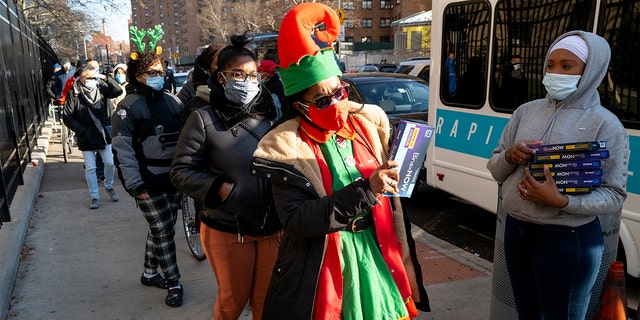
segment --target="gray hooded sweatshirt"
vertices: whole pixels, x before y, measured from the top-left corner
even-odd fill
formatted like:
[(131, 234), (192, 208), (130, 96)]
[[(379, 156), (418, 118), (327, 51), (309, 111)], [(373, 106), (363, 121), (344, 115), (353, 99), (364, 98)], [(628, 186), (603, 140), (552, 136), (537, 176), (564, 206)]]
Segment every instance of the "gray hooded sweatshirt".
[[(515, 218), (533, 223), (572, 226), (578, 226), (592, 221), (596, 215), (612, 214), (620, 217), (623, 203), (626, 198), (627, 169), (629, 158), (629, 142), (627, 133), (617, 117), (601, 105), (597, 89), (606, 74), (611, 54), (609, 46), (604, 39), (591, 33), (579, 31), (571, 31), (558, 38), (549, 48), (551, 48), (561, 39), (571, 35), (578, 35), (583, 38), (588, 47), (588, 56), (585, 69), (576, 91), (561, 101), (552, 99), (548, 94), (545, 98), (525, 103), (514, 112), (488, 162), (487, 167), (496, 181), (502, 184), (503, 199), (502, 204), (504, 210)], [(611, 158), (604, 160), (602, 186), (588, 194), (568, 195), (568, 205), (560, 209), (536, 202), (521, 199), (516, 185), (523, 180), (525, 172), (524, 167), (508, 163), (505, 157), (506, 151), (511, 145), (525, 141), (539, 141), (550, 144), (605, 140)], [(551, 52), (547, 52), (546, 62)]]

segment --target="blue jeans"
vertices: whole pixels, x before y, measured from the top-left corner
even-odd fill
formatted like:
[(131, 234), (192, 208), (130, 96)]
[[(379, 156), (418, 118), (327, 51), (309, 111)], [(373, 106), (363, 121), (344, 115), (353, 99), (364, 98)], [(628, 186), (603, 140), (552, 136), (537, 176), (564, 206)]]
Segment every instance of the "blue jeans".
[(600, 222), (597, 216), (593, 221), (581, 226), (573, 227), (550, 225), (540, 225), (522, 221), (507, 215), (506, 219), (504, 240), (505, 248), (505, 257), (519, 319), (568, 319), (583, 320), (587, 311), (591, 294), (599, 269), (604, 247)]
[(104, 185), (107, 190), (113, 188), (113, 184), (115, 172), (115, 167), (113, 157), (111, 144), (107, 144), (105, 149), (98, 150), (82, 151), (84, 160), (85, 170), (85, 176), (89, 189), (90, 194), (92, 199), (99, 199), (98, 185), (98, 181), (96, 173), (96, 153), (99, 153), (104, 163), (104, 170), (105, 178)]

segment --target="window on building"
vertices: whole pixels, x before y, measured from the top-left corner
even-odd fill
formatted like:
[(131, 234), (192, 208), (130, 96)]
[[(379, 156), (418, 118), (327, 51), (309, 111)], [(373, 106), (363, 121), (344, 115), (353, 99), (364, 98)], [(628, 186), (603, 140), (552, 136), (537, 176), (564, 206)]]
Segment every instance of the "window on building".
[(163, 5), (161, 3), (159, 6), (160, 11), (161, 10), (163, 9)]
[(391, 19), (389, 18), (381, 18), (380, 21), (380, 27), (383, 28), (387, 28), (391, 26)]
[(163, 18), (165, 16), (163, 15), (165, 14), (161, 13), (159, 14), (160, 18)]
[(224, 13), (228, 12), (228, 8), (226, 7), (222, 7), (222, 12)]
[(406, 32), (402, 33), (399, 33), (395, 35), (395, 40), (394, 47), (400, 49), (407, 49), (408, 38)]
[(342, 8), (346, 10), (354, 10), (354, 2), (352, 1), (342, 2)]
[(391, 42), (391, 37), (389, 36), (380, 36), (380, 42)]
[(380, 8), (383, 9), (391, 9), (393, 6), (391, 0), (381, 0), (380, 3)]
[(363, 18), (361, 21), (361, 27), (364, 28), (372, 28), (372, 19), (370, 18)]
[(179, 17), (179, 13), (178, 12), (174, 12), (174, 17)]
[(354, 41), (354, 37), (345, 37), (345, 42), (352, 42)]
[(178, 8), (178, 4), (176, 3), (174, 3), (173, 6), (174, 9), (177, 9)]
[(180, 30), (175, 30), (175, 34), (180, 34)]
[(396, 5), (397, 5), (401, 4), (401, 0), (396, 0)]
[(181, 25), (180, 24), (180, 22), (178, 21), (174, 21), (174, 25), (177, 26)]
[(353, 20), (344, 20), (344, 24), (345, 28), (349, 28), (350, 29), (355, 27), (355, 24)]
[(367, 36), (362, 36), (361, 38), (361, 42), (365, 43), (366, 42), (368, 43), (372, 41), (371, 37)]
[(362, 9), (372, 9), (372, 0), (363, 0), (362, 3)]

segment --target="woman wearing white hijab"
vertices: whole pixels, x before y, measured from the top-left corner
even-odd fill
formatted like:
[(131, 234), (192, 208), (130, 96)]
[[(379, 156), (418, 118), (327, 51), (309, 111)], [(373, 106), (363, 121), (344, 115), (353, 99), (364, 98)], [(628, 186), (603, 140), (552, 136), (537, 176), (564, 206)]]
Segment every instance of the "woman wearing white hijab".
[[(584, 319), (592, 292), (597, 295), (594, 285), (599, 271), (604, 249), (603, 235), (599, 216), (619, 222), (623, 203), (626, 197), (627, 164), (629, 159), (629, 143), (628, 136), (618, 118), (601, 105), (597, 89), (606, 74), (610, 58), (610, 48), (605, 39), (592, 33), (580, 31), (571, 31), (560, 36), (552, 45), (547, 54), (542, 81), (548, 93), (545, 98), (525, 103), (516, 110), (506, 127), (487, 167), (495, 179), (502, 184), (503, 199), (502, 208), (507, 214), (505, 225), (505, 257), (519, 319)], [(544, 167), (545, 181), (539, 182), (532, 177), (526, 164), (531, 160), (536, 145), (578, 142), (604, 140), (611, 157), (603, 161), (602, 186), (584, 194), (564, 194), (560, 192), (548, 168)]]

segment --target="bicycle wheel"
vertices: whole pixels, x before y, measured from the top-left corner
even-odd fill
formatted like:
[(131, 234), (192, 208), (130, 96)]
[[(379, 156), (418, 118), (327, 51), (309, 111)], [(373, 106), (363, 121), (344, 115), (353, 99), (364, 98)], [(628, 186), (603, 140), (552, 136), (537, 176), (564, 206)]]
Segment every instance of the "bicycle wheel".
[(68, 131), (67, 127), (63, 124), (61, 122), (61, 141), (63, 153), (64, 162), (67, 163), (68, 159), (67, 154), (69, 141), (68, 140)]
[(194, 200), (186, 195), (184, 194), (182, 204), (182, 211), (183, 225), (189, 248), (194, 257), (199, 261), (205, 260), (206, 256), (204, 252), (202, 243), (200, 239), (200, 220), (198, 215), (200, 207), (196, 204)]

